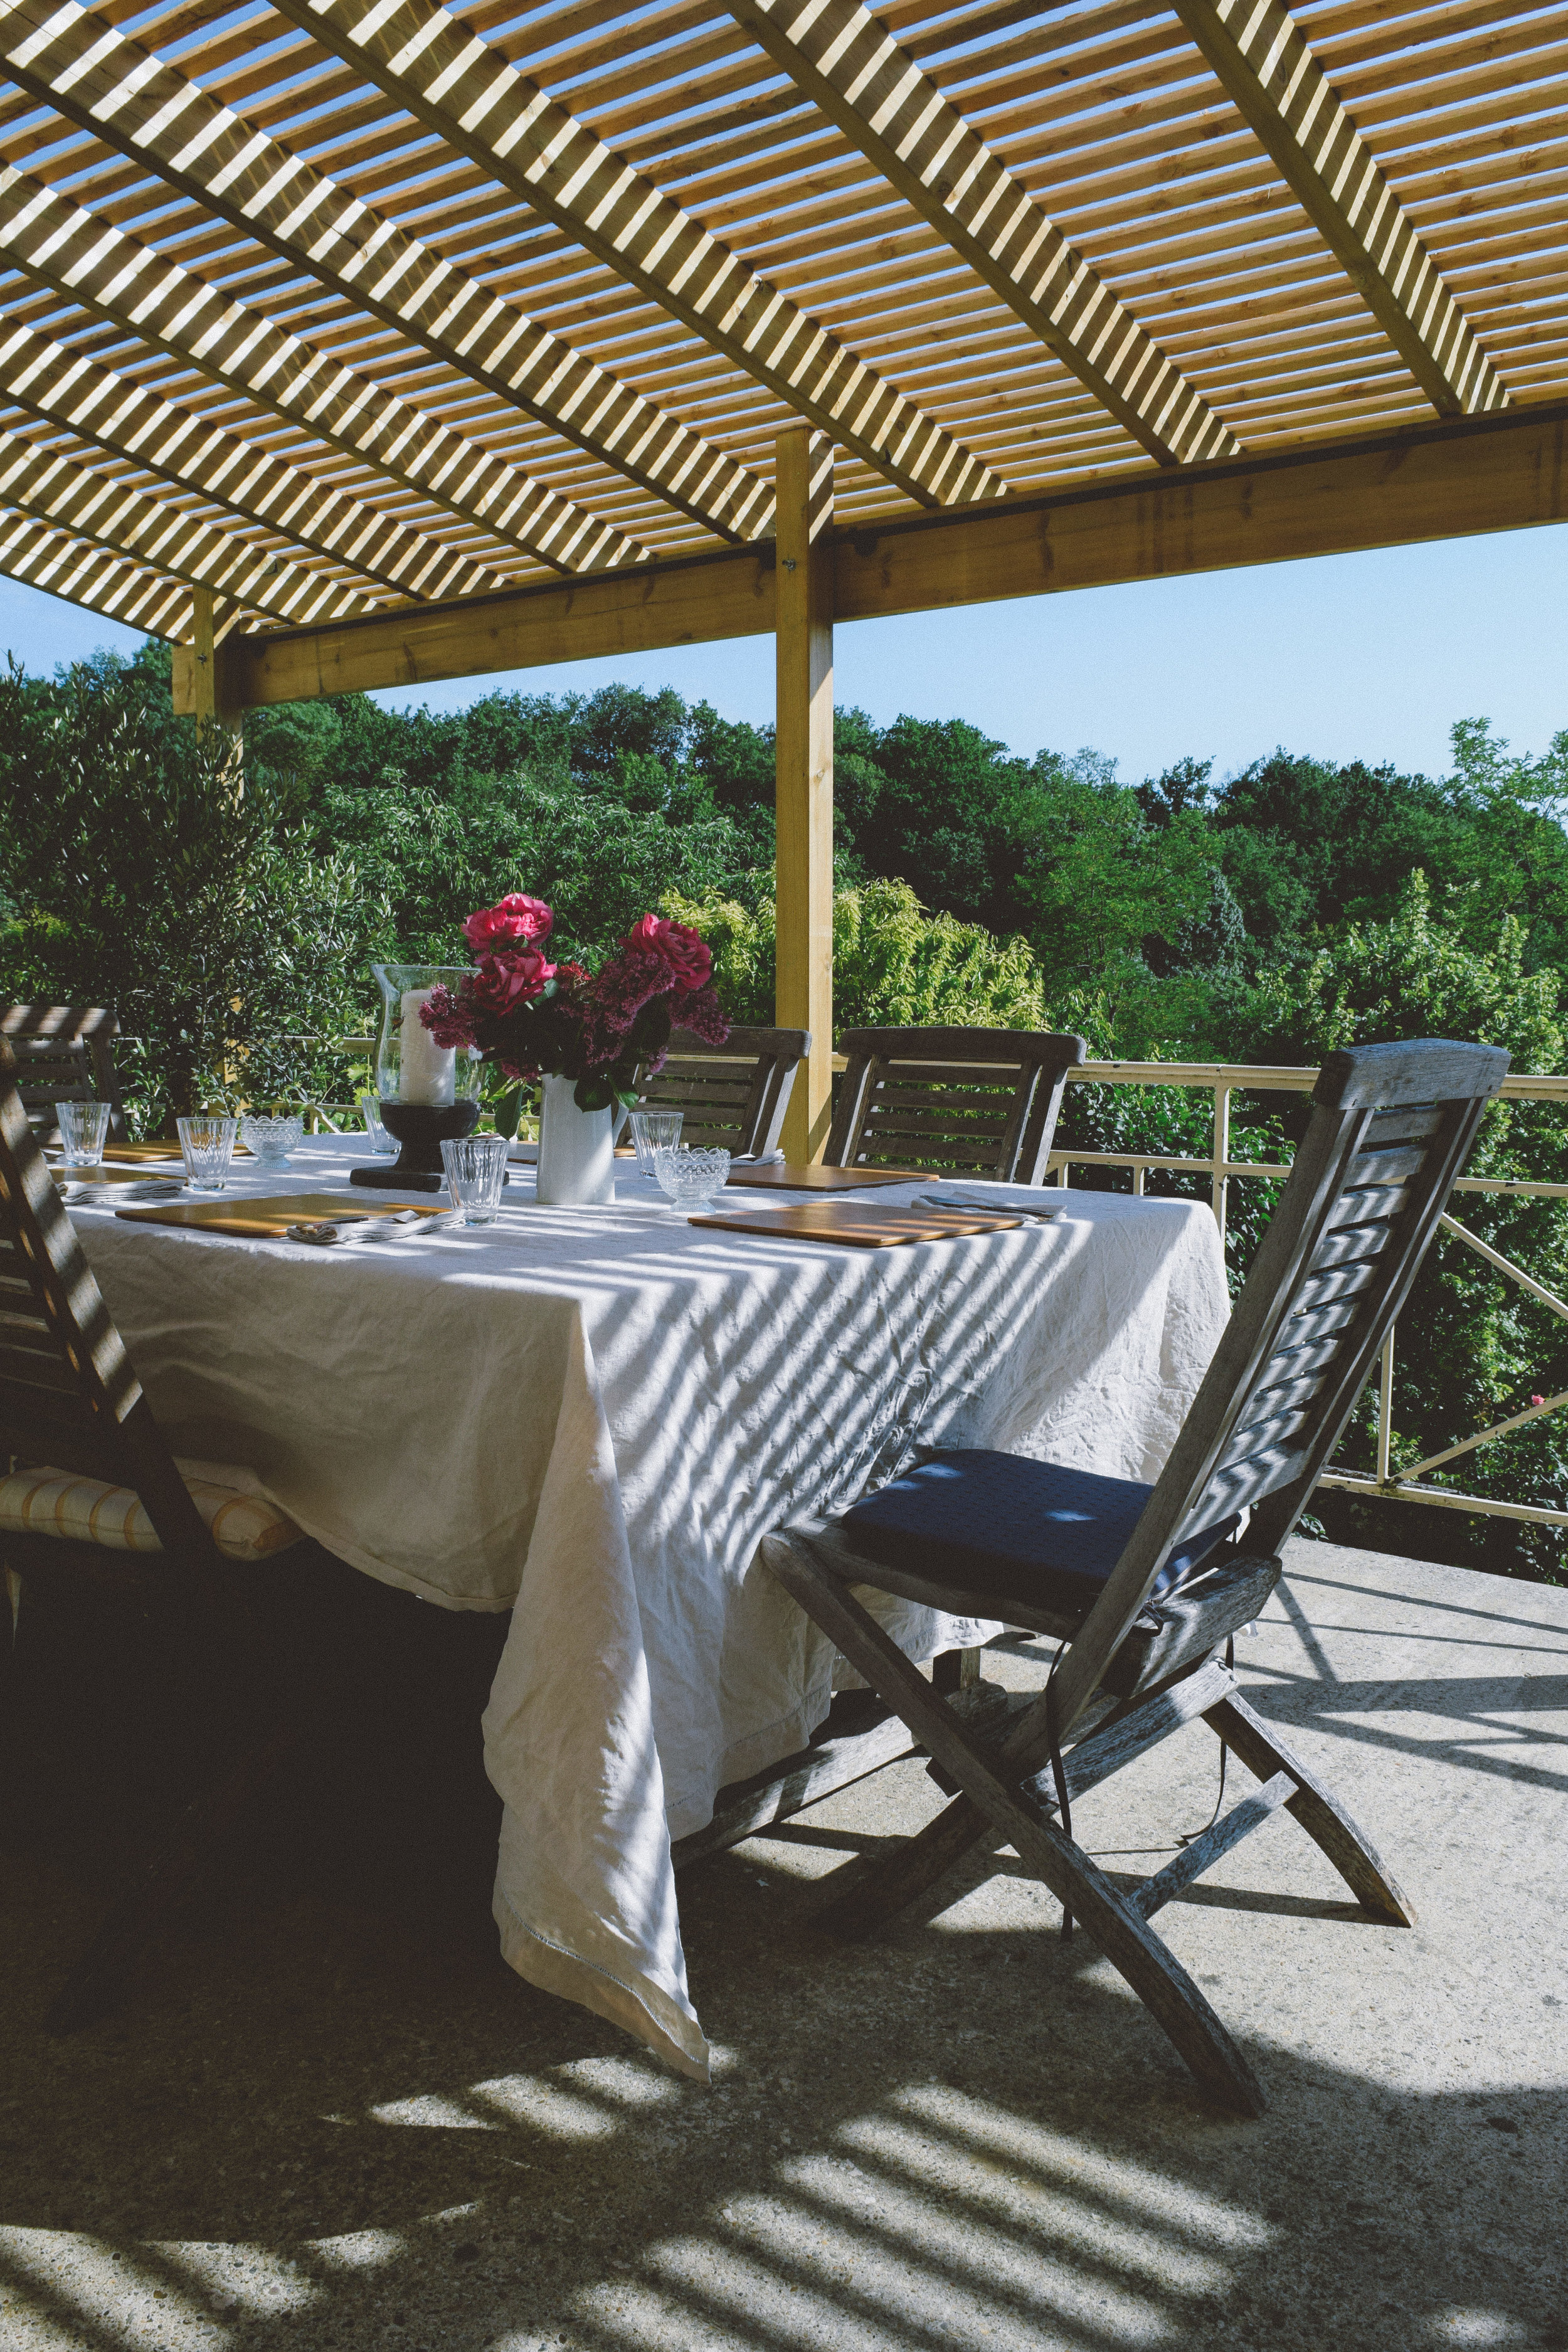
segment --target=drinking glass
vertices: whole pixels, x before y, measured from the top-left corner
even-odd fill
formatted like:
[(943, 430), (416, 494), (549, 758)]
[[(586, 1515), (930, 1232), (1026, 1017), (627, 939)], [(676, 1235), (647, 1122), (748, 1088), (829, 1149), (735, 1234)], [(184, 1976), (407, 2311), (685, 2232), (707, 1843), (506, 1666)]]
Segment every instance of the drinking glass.
[(357, 1106), (362, 1115), (373, 1153), (384, 1156), (397, 1156), (400, 1147), (396, 1139), (388, 1133), (381, 1118), (379, 1097), (373, 1093), (365, 1092), (357, 1097)]
[(69, 1167), (97, 1166), (101, 1160), (108, 1127), (110, 1107), (99, 1101), (63, 1101), (55, 1106), (65, 1162)]
[(731, 1154), (724, 1148), (675, 1147), (660, 1147), (656, 1155), (657, 1176), (660, 1186), (675, 1209), (685, 1213), (708, 1206), (728, 1181)]
[(225, 1190), (237, 1132), (237, 1119), (228, 1117), (200, 1115), (176, 1120), (188, 1189), (205, 1192), (216, 1192)]
[(454, 1222), (460, 1225), (482, 1225), (492, 1222), (498, 1215), (510, 1142), (504, 1136), (488, 1134), (441, 1139), (440, 1150), (456, 1216)]
[(679, 1110), (637, 1110), (631, 1114), (629, 1123), (640, 1175), (650, 1181), (658, 1181), (656, 1152), (662, 1148), (672, 1148), (679, 1143), (684, 1115)]

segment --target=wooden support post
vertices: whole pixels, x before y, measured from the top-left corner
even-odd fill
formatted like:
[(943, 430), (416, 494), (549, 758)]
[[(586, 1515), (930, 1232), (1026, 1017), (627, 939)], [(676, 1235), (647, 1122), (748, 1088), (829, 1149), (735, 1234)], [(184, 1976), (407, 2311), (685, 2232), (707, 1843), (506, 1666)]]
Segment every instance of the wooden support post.
[(787, 1160), (801, 1162), (820, 1159), (831, 1122), (833, 866), (833, 572), (830, 538), (833, 501), (833, 446), (827, 435), (799, 425), (776, 437), (776, 1019), (781, 1026), (809, 1028), (812, 1045), (791, 1097), (781, 1139)]
[(212, 591), (199, 585), (193, 588), (194, 663), (191, 710), (199, 726), (217, 719), (217, 678), (215, 637), (215, 598)]
[(223, 772), (237, 798), (243, 795), (242, 718), (222, 694), (216, 626), (220, 601), (210, 589), (195, 584), (192, 590), (194, 642), (191, 647), (191, 684), (189, 709), (200, 730), (222, 726), (231, 740)]

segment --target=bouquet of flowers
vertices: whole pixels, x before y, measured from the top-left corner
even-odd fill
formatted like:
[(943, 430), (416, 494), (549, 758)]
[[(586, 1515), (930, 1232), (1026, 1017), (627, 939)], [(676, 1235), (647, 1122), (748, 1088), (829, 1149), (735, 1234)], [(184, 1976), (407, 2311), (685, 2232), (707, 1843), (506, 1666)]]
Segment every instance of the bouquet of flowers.
[(584, 1112), (636, 1103), (636, 1076), (661, 1067), (673, 1026), (686, 1027), (710, 1044), (722, 1045), (730, 1026), (711, 987), (711, 953), (694, 929), (652, 913), (640, 918), (596, 976), (573, 961), (548, 961), (547, 946), (554, 920), (549, 905), (518, 892), (468, 917), (462, 929), (479, 967), (454, 991), (437, 986), (419, 1013), (423, 1023), (442, 1047), (473, 1047), (516, 1083), (554, 1075), (575, 1079), (574, 1100)]

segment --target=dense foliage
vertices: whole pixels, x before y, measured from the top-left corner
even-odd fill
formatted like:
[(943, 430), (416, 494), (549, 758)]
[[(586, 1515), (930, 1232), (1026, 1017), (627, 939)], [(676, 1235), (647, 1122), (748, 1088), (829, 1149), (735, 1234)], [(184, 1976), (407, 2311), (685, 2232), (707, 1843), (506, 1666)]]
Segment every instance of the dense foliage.
[[(370, 1024), (372, 957), (450, 961), (464, 915), (517, 888), (551, 901), (559, 953), (596, 964), (648, 907), (701, 931), (731, 1018), (771, 1017), (773, 955), (772, 734), (678, 698), (616, 687), (587, 697), (488, 696), (455, 716), (388, 713), (361, 696), (250, 714), (241, 768), (224, 736), (202, 740), (170, 715), (167, 649), (152, 646), (131, 666), (107, 656), (47, 682), (12, 674), (0, 688), (0, 905), (6, 993), (113, 1002), (129, 1029), (134, 1116), (150, 1129), (195, 1101), (342, 1091), (342, 1072), (320, 1044)], [(1562, 1070), (1568, 958), (1568, 732), (1539, 761), (1514, 757), (1481, 719), (1454, 729), (1452, 772), (1436, 778), (1277, 751), (1222, 782), (1199, 760), (1131, 784), (1092, 751), (1022, 758), (964, 721), (875, 723), (855, 709), (836, 717), (835, 1007), (840, 1027), (874, 1021), (1072, 1026), (1101, 1057), (1305, 1063), (1355, 1039), (1445, 1034), (1507, 1044), (1519, 1071)], [(1568, 1386), (1568, 1328), (1459, 1243), (1441, 1243), (1404, 1322), (1394, 1459), (1410, 1464)], [(1340, 1535), (1555, 1576), (1568, 1550), (1557, 1531), (1322, 1495), (1321, 1517)], [(1210, 1148), (1210, 1098), (1180, 1087), (1071, 1089), (1061, 1137), (1079, 1149), (1203, 1157)], [(1466, 1195), (1466, 1223), (1560, 1296), (1568, 1290), (1568, 1213), (1550, 1197)], [(1550, 1417), (1457, 1463), (1454, 1483), (1568, 1509), (1568, 1451)], [(1561, 1112), (1521, 1104), (1490, 1113), (1474, 1173), (1568, 1181)], [(1299, 1095), (1236, 1096), (1232, 1157), (1268, 1163), (1288, 1151), (1306, 1113)], [(1232, 1270), (1242, 1273), (1270, 1208), (1270, 1186), (1237, 1180), (1229, 1200)], [(1203, 1179), (1153, 1176), (1152, 1189), (1201, 1189)], [(1352, 1443), (1370, 1463), (1369, 1411)]]
[(0, 919), (5, 925), (0, 994), (115, 1006), (129, 1039), (120, 1056), (136, 1126), (146, 1130), (212, 1099), (265, 1100), (336, 1080), (332, 1058), (316, 1045), (362, 1023), (367, 961), (385, 937), (389, 914), (346, 858), (303, 818), (292, 791), (264, 772), (243, 777), (220, 730), (200, 736), (170, 709), (165, 670), (100, 658), (46, 685), (10, 668), (0, 681)]

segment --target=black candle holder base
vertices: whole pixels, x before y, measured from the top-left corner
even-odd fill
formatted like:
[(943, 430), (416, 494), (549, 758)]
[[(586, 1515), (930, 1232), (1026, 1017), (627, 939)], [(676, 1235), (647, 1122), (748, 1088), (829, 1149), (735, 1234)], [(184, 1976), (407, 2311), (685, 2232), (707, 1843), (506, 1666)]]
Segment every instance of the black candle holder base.
[(470, 1135), (479, 1123), (479, 1105), (472, 1100), (437, 1108), (382, 1098), (380, 1105), (382, 1123), (401, 1145), (399, 1158), (391, 1167), (360, 1168), (351, 1172), (351, 1183), (374, 1189), (437, 1192), (444, 1188), (445, 1175), (440, 1151), (440, 1142)]
[(439, 1192), (445, 1189), (445, 1175), (418, 1170), (400, 1172), (400, 1161), (371, 1167), (355, 1168), (351, 1173), (350, 1183), (357, 1187), (411, 1192)]

